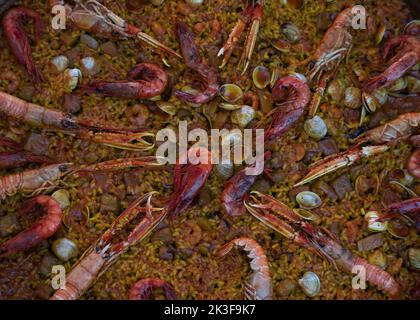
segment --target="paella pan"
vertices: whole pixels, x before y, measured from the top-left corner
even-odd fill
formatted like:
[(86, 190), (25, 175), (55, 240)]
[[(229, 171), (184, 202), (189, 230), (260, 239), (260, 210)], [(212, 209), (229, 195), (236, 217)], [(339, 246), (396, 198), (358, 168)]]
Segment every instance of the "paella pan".
[[(418, 3), (397, 0), (345, 1), (276, 0), (258, 1), (220, 0), (32, 1), (0, 1), (2, 20), (0, 77), (0, 299), (191, 299), (286, 299), (363, 300), (404, 299), (415, 300), (420, 298), (420, 217), (420, 130), (420, 27)], [(221, 148), (231, 157), (248, 143), (252, 151), (245, 157), (214, 161)], [(180, 141), (184, 134), (184, 148), (182, 153)], [(220, 144), (213, 145), (215, 133)]]

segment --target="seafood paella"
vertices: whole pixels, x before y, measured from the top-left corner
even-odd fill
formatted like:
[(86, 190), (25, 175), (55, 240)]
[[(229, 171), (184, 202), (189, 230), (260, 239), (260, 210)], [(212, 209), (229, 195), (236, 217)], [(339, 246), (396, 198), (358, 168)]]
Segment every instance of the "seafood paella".
[[(418, 13), (401, 0), (340, 1), (282, 0), (222, 0), (30, 1), (1, 1), (0, 81), (0, 299), (129, 299), (136, 300), (159, 299), (325, 299), (408, 299), (420, 299), (420, 129), (420, 20), (415, 20)], [(214, 157), (223, 147), (231, 156), (246, 140), (251, 147), (249, 158), (259, 159), (264, 168), (254, 173), (259, 161), (214, 161)], [(177, 151), (171, 163), (169, 153), (177, 148), (158, 153), (169, 141), (179, 140), (185, 130), (189, 132), (184, 153)], [(204, 141), (215, 132), (225, 132), (219, 145), (210, 147)], [(164, 128), (174, 133), (160, 140)]]

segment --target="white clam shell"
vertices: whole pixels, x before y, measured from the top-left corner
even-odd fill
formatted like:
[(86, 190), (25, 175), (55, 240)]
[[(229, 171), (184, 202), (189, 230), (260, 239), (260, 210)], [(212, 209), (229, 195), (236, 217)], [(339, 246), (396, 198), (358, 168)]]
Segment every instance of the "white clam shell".
[(255, 115), (255, 110), (251, 107), (246, 105), (239, 108), (241, 109), (236, 110), (231, 113), (231, 119), (232, 123), (234, 123), (238, 125), (242, 128), (244, 128), (254, 119)]
[(378, 212), (374, 211), (370, 211), (365, 214), (365, 220), (367, 221), (369, 230), (375, 232), (381, 232), (386, 231), (387, 227), (387, 224), (384, 222), (378, 221), (379, 217), (379, 216)]
[(328, 131), (327, 127), (325, 123), (322, 118), (318, 116), (314, 116), (314, 117), (305, 121), (304, 128), (305, 132), (311, 137), (315, 139), (321, 139), (325, 137), (327, 135)]
[(69, 61), (67, 57), (62, 55), (60, 56), (54, 57), (51, 62), (56, 67), (59, 72), (63, 72), (69, 65)]
[(315, 193), (310, 191), (302, 191), (304, 192), (300, 192), (296, 197), (296, 200), (300, 207), (306, 209), (313, 209), (318, 207), (322, 205), (322, 201), (320, 197)]
[(298, 280), (298, 283), (304, 292), (304, 293), (310, 297), (314, 297), (319, 293), (321, 284), (320, 281), (319, 277), (313, 272), (306, 272), (301, 279)]

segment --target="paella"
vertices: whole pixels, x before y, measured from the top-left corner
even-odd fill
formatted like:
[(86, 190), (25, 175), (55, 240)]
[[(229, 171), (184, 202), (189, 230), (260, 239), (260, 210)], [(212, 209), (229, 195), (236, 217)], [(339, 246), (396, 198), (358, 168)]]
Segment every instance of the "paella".
[[(259, 300), (276, 299), (371, 300), (420, 298), (420, 149), (420, 99), (420, 21), (415, 19), (418, 12), (399, 0), (340, 1), (282, 0), (222, 0), (30, 1), (0, 1), (1, 26), (0, 53), (0, 299), (94, 299), (103, 300), (188, 299)], [(228, 159), (213, 161), (221, 149), (227, 150)], [(213, 134), (220, 133), (220, 144), (213, 145)], [(243, 149), (245, 156), (238, 160), (232, 156)], [(245, 158), (246, 141), (251, 151)]]

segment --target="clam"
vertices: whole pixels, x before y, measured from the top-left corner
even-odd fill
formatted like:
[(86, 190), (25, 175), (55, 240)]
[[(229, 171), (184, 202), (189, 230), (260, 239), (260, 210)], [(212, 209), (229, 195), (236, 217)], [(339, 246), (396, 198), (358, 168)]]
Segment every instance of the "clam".
[(319, 293), (320, 289), (320, 285), (321, 285), (319, 277), (313, 272), (306, 272), (301, 279), (298, 280), (298, 283), (306, 295), (310, 297), (314, 297)]
[(222, 98), (227, 102), (230, 103), (234, 103), (241, 99), (243, 97), (243, 93), (242, 89), (238, 86), (234, 84), (225, 84), (219, 88), (219, 93)]
[(325, 137), (327, 135), (328, 131), (327, 127), (323, 119), (318, 116), (314, 116), (314, 117), (305, 121), (304, 128), (305, 132), (311, 137), (315, 139), (321, 139)]
[(402, 220), (398, 219), (394, 219), (392, 220), (387, 222), (387, 231), (392, 235), (397, 238), (403, 239), (408, 237), (408, 236), (410, 232), (409, 228)]
[(404, 77), (396, 80), (388, 89), (390, 92), (394, 92), (404, 90), (407, 86), (407, 79)]
[(273, 88), (277, 82), (277, 81), (280, 77), (280, 70), (277, 66), (273, 71), (271, 76), (270, 83), (270, 87)]
[(345, 84), (343, 80), (339, 79), (334, 79), (330, 84), (327, 89), (327, 92), (334, 101), (339, 102), (344, 98), (345, 86)]
[(282, 25), (282, 31), (286, 38), (293, 43), (295, 43), (299, 41), (301, 37), (299, 28), (295, 25), (292, 23), (286, 23)]
[(322, 202), (321, 198), (315, 193), (310, 191), (304, 191), (297, 194), (296, 199), (297, 203), (299, 204), (301, 208), (306, 209), (313, 209), (318, 207), (321, 206)]
[(304, 75), (300, 73), (295, 72), (291, 72), (290, 74), (289, 72), (289, 75), (294, 77), (306, 83), (308, 83), (308, 81), (305, 75)]
[(239, 125), (242, 128), (244, 128), (254, 119), (255, 115), (255, 110), (251, 107), (247, 105), (243, 106), (239, 109), (231, 112), (231, 119), (232, 123)]
[(93, 57), (86, 57), (80, 60), (84, 68), (88, 73), (90, 75), (95, 75), (98, 71), (98, 65), (96, 61)]
[(290, 52), (291, 46), (290, 42), (284, 39), (279, 39), (277, 40), (271, 42), (273, 43), (271, 43), (274, 48), (281, 52), (286, 53)]
[(372, 93), (373, 95), (376, 99), (380, 105), (384, 105), (387, 101), (388, 97), (388, 93), (387, 90), (383, 88), (383, 89), (376, 90)]
[(419, 36), (420, 34), (420, 20), (412, 20), (406, 25), (404, 29), (404, 33), (410, 35)]
[(270, 82), (271, 79), (269, 70), (266, 67), (262, 66), (256, 66), (253, 72), (253, 81), (256, 87), (260, 89), (264, 89)]
[(420, 269), (420, 249), (418, 248), (410, 248), (408, 251), (408, 255), (409, 261), (411, 266), (416, 269)]
[(356, 87), (348, 87), (345, 91), (344, 96), (344, 100), (343, 102), (345, 106), (352, 109), (356, 109), (360, 108), (361, 104), (362, 94), (360, 89)]
[(368, 255), (368, 259), (369, 263), (370, 263), (377, 266), (382, 269), (386, 269), (387, 265), (387, 259), (385, 255), (382, 251), (383, 250), (377, 250)]
[(74, 90), (80, 82), (82, 78), (82, 73), (79, 69), (75, 68), (71, 69), (66, 69), (64, 72), (64, 85), (66, 90), (70, 91)]
[(176, 107), (172, 104), (168, 102), (164, 101), (157, 101), (156, 104), (159, 109), (168, 114), (173, 116), (176, 115), (177, 111)]
[(237, 110), (243, 107), (244, 105), (233, 104), (227, 103), (220, 103), (219, 106), (219, 108), (229, 111), (232, 111)]
[(407, 76), (406, 78), (407, 82), (407, 88), (409, 93), (412, 94), (416, 93), (420, 93), (420, 80), (419, 80), (416, 78), (411, 76)]
[(51, 62), (57, 69), (57, 71), (62, 72), (66, 69), (67, 69), (69, 64), (69, 60), (66, 56), (62, 55), (60, 56), (54, 57)]
[(387, 228), (387, 224), (383, 222), (379, 221), (378, 221), (380, 217), (378, 212), (376, 211), (370, 211), (366, 213), (364, 218), (367, 221), (368, 227), (369, 230), (375, 232), (382, 232), (386, 230)]
[(55, 240), (52, 245), (52, 250), (55, 255), (61, 260), (64, 261), (68, 261), (73, 258), (77, 256), (78, 252), (78, 250), (76, 244), (72, 241), (66, 238), (60, 238), (56, 240)]
[(415, 180), (413, 176), (412, 177), (406, 169), (403, 170), (404, 176), (403, 178), (402, 178), (400, 182), (405, 186), (410, 186), (414, 181)]
[[(151, 97), (147, 100), (156, 102), (161, 100), (162, 98), (162, 96), (161, 95), (158, 95)], [(199, 91), (194, 89), (188, 89), (185, 91), (194, 95), (199, 93)], [(200, 105), (201, 104), (196, 104), (190, 103), (188, 104), (194, 107), (199, 107)]]
[(56, 191), (50, 196), (54, 199), (60, 204), (61, 209), (65, 209), (69, 207), (70, 205), (70, 195), (68, 191), (64, 189), (61, 189)]
[(386, 30), (386, 26), (385, 25), (381, 23), (381, 24), (377, 29), (375, 37), (375, 41), (377, 45), (381, 43), (385, 35)]
[(362, 103), (364, 108), (366, 112), (371, 113), (375, 112), (378, 108), (380, 106), (378, 101), (374, 96), (367, 93), (363, 93), (362, 96)]

